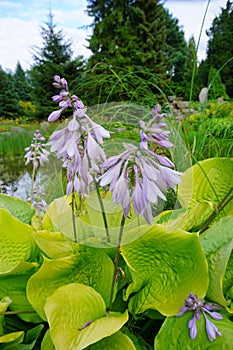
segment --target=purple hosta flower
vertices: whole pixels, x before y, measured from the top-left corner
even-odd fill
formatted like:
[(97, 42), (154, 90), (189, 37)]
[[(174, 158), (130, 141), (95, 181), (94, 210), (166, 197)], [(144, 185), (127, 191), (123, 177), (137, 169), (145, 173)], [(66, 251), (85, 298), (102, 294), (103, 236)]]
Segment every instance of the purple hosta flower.
[(145, 123), (144, 121), (140, 121), (141, 132), (140, 134), (141, 138), (141, 142), (140, 145), (141, 149), (145, 150), (149, 149), (148, 148), (147, 142), (156, 143), (163, 147), (168, 148), (175, 146), (170, 142), (168, 138), (169, 138), (170, 131), (165, 129), (167, 125), (163, 120), (165, 116), (165, 114), (160, 114), (161, 109), (160, 105), (157, 105), (153, 108), (151, 113), (152, 117), (149, 122)]
[(221, 336), (221, 334), (217, 327), (207, 318), (207, 314), (212, 318), (216, 320), (221, 320), (223, 319), (222, 315), (217, 312), (211, 310), (220, 310), (221, 306), (215, 303), (204, 303), (204, 299), (200, 299), (194, 294), (190, 293), (188, 297), (185, 301), (185, 306), (181, 307), (180, 313), (175, 316), (179, 317), (182, 316), (188, 311), (193, 311), (194, 313), (193, 317), (189, 320), (188, 326), (190, 333), (190, 337), (195, 340), (197, 333), (197, 328), (196, 321), (200, 319), (201, 312), (205, 318), (206, 332), (208, 337), (210, 341), (216, 340), (216, 336)]
[(53, 100), (59, 103), (60, 109), (51, 113), (48, 119), (50, 121), (58, 120), (64, 109), (71, 108), (73, 115), (67, 126), (63, 129), (54, 132), (51, 136), (48, 143), (51, 147), (51, 152), (56, 152), (58, 157), (63, 160), (63, 165), (67, 170), (67, 177), (68, 181), (67, 188), (67, 195), (75, 191), (81, 194), (87, 194), (88, 190), (93, 178), (92, 176), (96, 173), (100, 173), (101, 165), (106, 159), (105, 154), (101, 146), (103, 142), (103, 138), (109, 138), (111, 133), (93, 121), (91, 119), (86, 113), (85, 107), (82, 101), (75, 95), (70, 95), (66, 80), (56, 75), (54, 78), (55, 81), (54, 86), (61, 89), (60, 94), (53, 96)]
[(109, 190), (114, 192), (112, 198), (114, 203), (121, 203), (125, 216), (127, 216), (130, 208), (130, 197), (132, 194), (132, 203), (135, 213), (139, 215), (143, 215), (149, 224), (152, 224), (152, 217), (151, 204), (158, 204), (158, 199), (166, 200), (164, 193), (169, 187), (174, 188), (176, 184), (181, 183), (180, 177), (181, 173), (158, 164), (157, 159), (153, 153), (146, 150), (143, 150), (131, 144), (123, 144), (125, 149), (120, 155), (111, 157), (104, 162), (102, 168), (107, 171), (99, 177), (100, 185), (104, 187), (109, 184)]
[(41, 134), (39, 130), (35, 130), (34, 136), (29, 147), (25, 148), (26, 153), (25, 155), (26, 161), (25, 165), (28, 165), (30, 161), (31, 162), (33, 163), (33, 166), (35, 170), (37, 169), (39, 165), (44, 166), (47, 161), (48, 163), (48, 157), (50, 153), (45, 148), (46, 144), (42, 142), (46, 140), (45, 139)]

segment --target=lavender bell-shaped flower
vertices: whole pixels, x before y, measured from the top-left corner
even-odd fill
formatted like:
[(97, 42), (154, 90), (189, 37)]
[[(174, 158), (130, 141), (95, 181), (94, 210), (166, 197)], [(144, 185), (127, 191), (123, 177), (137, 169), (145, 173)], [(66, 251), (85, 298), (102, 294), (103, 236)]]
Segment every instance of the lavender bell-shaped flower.
[(100, 165), (107, 159), (101, 145), (103, 142), (103, 138), (109, 138), (111, 133), (93, 121), (91, 119), (86, 113), (85, 107), (82, 101), (75, 95), (70, 95), (67, 82), (65, 79), (55, 75), (53, 85), (57, 88), (61, 89), (60, 94), (53, 96), (53, 101), (59, 103), (60, 109), (51, 113), (47, 121), (53, 121), (57, 120), (65, 109), (71, 108), (73, 112), (72, 118), (64, 129), (56, 131), (51, 135), (48, 143), (51, 147), (51, 152), (56, 152), (58, 157), (63, 160), (63, 165), (67, 170), (67, 177), (68, 181), (66, 193), (68, 195), (75, 191), (83, 195), (88, 193), (88, 189), (93, 179), (93, 175), (100, 172)]
[(223, 316), (217, 312), (211, 310), (219, 310), (223, 307), (215, 303), (204, 303), (204, 299), (198, 299), (198, 297), (191, 292), (188, 297), (185, 301), (185, 306), (181, 307), (180, 313), (176, 315), (178, 317), (183, 316), (186, 312), (190, 311), (195, 313), (189, 322), (188, 325), (191, 339), (195, 339), (197, 335), (197, 326), (196, 321), (200, 320), (201, 314), (205, 317), (206, 332), (208, 337), (211, 342), (216, 339), (217, 336), (221, 336), (221, 333), (215, 325), (215, 324), (208, 319), (207, 314), (212, 318), (216, 320), (222, 320)]
[(26, 160), (25, 165), (28, 165), (31, 161), (33, 164), (33, 168), (34, 166), (35, 170), (37, 169), (39, 165), (44, 166), (45, 163), (49, 161), (48, 157), (50, 153), (50, 152), (45, 149), (46, 144), (44, 143), (45, 139), (41, 134), (39, 130), (36, 130), (30, 146), (25, 148), (26, 153), (25, 156)]
[[(109, 190), (113, 192), (112, 198), (114, 203), (121, 204), (126, 217), (130, 209), (130, 198), (132, 195), (132, 205), (136, 214), (143, 215), (149, 224), (152, 224), (152, 215), (151, 204), (158, 204), (158, 199), (166, 200), (165, 193), (169, 187), (174, 189), (177, 184), (181, 183), (180, 176), (183, 174), (170, 168), (175, 165), (166, 157), (158, 155), (149, 149), (149, 144), (156, 143), (164, 147), (170, 147), (174, 145), (168, 140), (169, 131), (164, 130), (166, 123), (157, 123), (157, 121), (161, 121), (164, 115), (159, 114), (160, 109), (157, 105), (152, 111), (152, 119), (146, 124), (143, 120), (139, 123), (142, 129), (140, 133), (141, 140), (138, 147), (128, 143), (123, 144), (125, 151), (117, 156), (112, 156), (103, 163), (102, 167), (105, 172), (99, 177), (100, 185), (104, 187), (109, 185)], [(164, 144), (159, 143), (163, 138)]]

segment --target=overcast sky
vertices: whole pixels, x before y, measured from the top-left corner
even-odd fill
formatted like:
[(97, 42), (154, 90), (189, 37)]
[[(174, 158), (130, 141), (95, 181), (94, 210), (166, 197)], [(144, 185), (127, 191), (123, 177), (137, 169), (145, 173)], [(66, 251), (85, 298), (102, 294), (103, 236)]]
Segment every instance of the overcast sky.
[[(67, 39), (72, 40), (72, 48), (74, 52), (74, 56), (81, 55), (88, 58), (90, 51), (84, 46), (88, 44), (85, 39), (90, 35), (91, 29), (82, 28), (83, 26), (91, 24), (93, 18), (89, 18), (85, 12), (87, 1), (85, 0), (0, 0), (0, 65), (5, 70), (9, 69), (14, 71), (18, 60), (24, 69), (29, 69), (31, 64), (33, 63), (31, 49), (32, 45), (42, 47), (42, 39), (40, 33), (40, 26), (47, 22), (48, 14), (51, 9), (54, 16), (54, 21), (57, 25), (57, 29), (62, 29)], [(165, 6), (174, 17), (178, 18), (181, 27), (182, 25), (187, 41), (193, 33), (197, 43), (201, 25), (208, 1), (209, 0), (164, 0)], [(208, 38), (205, 33), (206, 29), (210, 28), (212, 21), (221, 12), (221, 8), (226, 6), (227, 0), (211, 0), (209, 6), (201, 39), (198, 55), (199, 60), (205, 58), (206, 44)]]

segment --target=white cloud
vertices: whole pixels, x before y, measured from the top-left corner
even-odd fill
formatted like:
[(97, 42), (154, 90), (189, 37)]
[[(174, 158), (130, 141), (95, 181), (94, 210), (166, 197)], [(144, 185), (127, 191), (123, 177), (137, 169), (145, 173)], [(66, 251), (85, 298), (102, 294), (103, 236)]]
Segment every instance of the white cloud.
[[(193, 35), (197, 44), (199, 37), (203, 20), (207, 5), (208, 1), (188, 1), (190, 0), (185, 1), (167, 0), (165, 5), (173, 15), (173, 17), (178, 18), (180, 27), (182, 26), (185, 33), (185, 37), (187, 41), (191, 38), (192, 34)], [(221, 11), (221, 7), (225, 7), (227, 0), (212, 0), (209, 5), (205, 19), (201, 36), (198, 53), (198, 59), (201, 60), (206, 57), (206, 48), (208, 37), (206, 34), (206, 30), (209, 29), (215, 17), (219, 15)]]
[[(0, 50), (1, 54), (0, 59), (0, 64), (4, 70), (10, 70), (14, 71), (18, 60), (24, 69), (29, 69), (31, 64), (33, 63), (32, 52), (32, 47), (35, 46), (42, 47), (42, 40), (40, 32), (40, 25), (39, 21), (25, 21), (15, 18), (8, 19), (3, 17), (0, 22)], [(82, 55), (87, 58), (90, 54), (90, 51), (85, 47), (89, 43), (85, 40), (87, 36), (87, 32), (81, 29), (63, 28), (58, 26), (57, 29), (62, 29), (66, 40), (70, 39), (72, 44), (72, 48), (74, 52), (74, 58), (78, 55)]]

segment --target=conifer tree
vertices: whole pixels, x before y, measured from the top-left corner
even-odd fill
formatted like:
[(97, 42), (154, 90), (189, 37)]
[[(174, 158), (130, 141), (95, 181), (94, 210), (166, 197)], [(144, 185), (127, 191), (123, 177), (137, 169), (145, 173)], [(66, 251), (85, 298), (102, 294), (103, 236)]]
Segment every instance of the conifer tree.
[(48, 22), (41, 27), (41, 34), (43, 41), (43, 48), (34, 47), (34, 55), (33, 53), (34, 64), (30, 71), (35, 101), (37, 105), (37, 117), (45, 120), (54, 106), (51, 97), (56, 91), (52, 85), (53, 78), (55, 74), (66, 77), (68, 80), (72, 81), (74, 77), (73, 73), (76, 68), (84, 63), (80, 63), (81, 57), (72, 60), (72, 54), (73, 54), (70, 41), (66, 41), (62, 30), (57, 30), (56, 25), (54, 22), (52, 13), (50, 11), (48, 18)]
[[(88, 0), (87, 13), (94, 18), (93, 25), (93, 34), (89, 40), (89, 47), (93, 53), (88, 62), (88, 68), (103, 66), (102, 67), (117, 69), (117, 74), (136, 74), (147, 81), (164, 89), (166, 84), (172, 79), (177, 82), (182, 81), (182, 69), (185, 63), (187, 46), (184, 38), (184, 34), (178, 25), (178, 20), (174, 19), (164, 7), (162, 1), (158, 0), (115, 0), (101, 1)], [(118, 92), (121, 97), (128, 94)], [(133, 88), (135, 91), (135, 84)]]
[(228, 0), (225, 8), (221, 8), (221, 13), (214, 19), (210, 28), (207, 32), (208, 38), (209, 36), (207, 51), (207, 57), (206, 62), (203, 66), (207, 75), (212, 66), (218, 71), (224, 65), (225, 65), (221, 71), (221, 78), (223, 83), (226, 87), (227, 94), (231, 97), (233, 97), (233, 59), (227, 65), (226, 62), (232, 58), (233, 54), (233, 1)]

